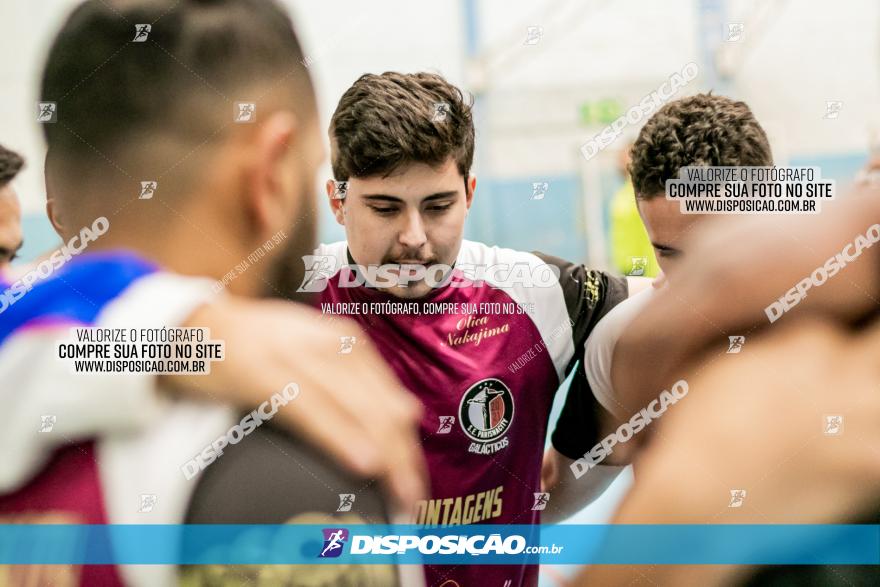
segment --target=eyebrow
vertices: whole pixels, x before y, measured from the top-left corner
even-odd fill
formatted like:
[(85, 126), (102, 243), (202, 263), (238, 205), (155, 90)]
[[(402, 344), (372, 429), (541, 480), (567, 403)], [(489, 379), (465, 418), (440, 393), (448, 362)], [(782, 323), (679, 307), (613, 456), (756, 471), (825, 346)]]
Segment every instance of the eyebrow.
[[(363, 199), (371, 201), (380, 201), (394, 203), (405, 203), (404, 200), (398, 197), (385, 194), (369, 194), (362, 196)], [(422, 199), (422, 202), (432, 201), (457, 195), (458, 191), (446, 191), (432, 194)]]

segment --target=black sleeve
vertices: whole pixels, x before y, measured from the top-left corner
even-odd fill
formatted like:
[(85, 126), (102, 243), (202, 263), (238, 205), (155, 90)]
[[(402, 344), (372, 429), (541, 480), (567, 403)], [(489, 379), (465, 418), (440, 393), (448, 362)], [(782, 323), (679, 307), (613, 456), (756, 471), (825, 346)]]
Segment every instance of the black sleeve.
[(615, 306), (628, 297), (628, 284), (626, 278), (587, 268), (581, 264), (574, 263), (549, 255), (538, 252), (533, 253), (548, 265), (557, 267), (559, 274), (559, 281), (572, 329), (572, 335), (575, 352), (565, 371), (568, 374), (583, 354), (586, 339), (599, 320)]
[[(313, 448), (264, 424), (237, 444), (226, 447), (222, 456), (204, 470), (190, 502), (186, 518), (186, 524), (313, 524), (342, 525), (362, 523), (381, 524), (390, 523), (384, 499), (376, 483), (349, 475)], [(278, 584), (315, 585), (361, 585), (376, 587), (399, 584), (396, 569), (391, 565), (225, 565), (181, 566), (181, 585)], [(339, 494), (356, 494), (350, 512), (336, 513), (340, 503)]]
[(599, 430), (602, 416), (607, 410), (595, 399), (585, 374), (583, 361), (580, 361), (567, 392), (564, 404), (551, 437), (552, 446), (564, 456), (571, 459), (577, 459), (581, 457), (599, 442)]
[(582, 361), (587, 338), (597, 323), (615, 306), (628, 297), (628, 286), (626, 278), (587, 268), (583, 265), (572, 263), (540, 253), (534, 253), (547, 263), (558, 267), (560, 271), (560, 282), (571, 322), (573, 341), (575, 352), (566, 369), (566, 375), (577, 366), (571, 385), (567, 392), (565, 403), (551, 438), (554, 448), (566, 457), (573, 459), (579, 458), (597, 443), (600, 418), (604, 409), (595, 398), (586, 377)]

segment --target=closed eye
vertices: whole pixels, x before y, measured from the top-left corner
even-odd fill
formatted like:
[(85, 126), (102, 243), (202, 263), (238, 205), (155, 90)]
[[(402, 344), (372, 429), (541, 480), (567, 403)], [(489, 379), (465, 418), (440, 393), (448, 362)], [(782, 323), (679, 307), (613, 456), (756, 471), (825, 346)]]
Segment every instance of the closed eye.
[(377, 213), (383, 215), (391, 215), (397, 211), (397, 207), (375, 206), (371, 205), (370, 208)]

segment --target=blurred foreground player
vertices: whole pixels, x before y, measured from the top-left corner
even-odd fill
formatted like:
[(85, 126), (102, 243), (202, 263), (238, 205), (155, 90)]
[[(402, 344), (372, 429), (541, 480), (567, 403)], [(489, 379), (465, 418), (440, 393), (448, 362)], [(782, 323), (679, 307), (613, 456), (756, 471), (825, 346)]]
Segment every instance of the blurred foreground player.
[[(851, 334), (838, 326), (804, 319), (750, 340), (748, 352), (729, 356), (736, 359), (719, 361), (710, 358), (688, 364), (690, 394), (663, 417), (649, 445), (636, 459), (636, 482), (611, 522), (618, 524), (781, 524), (880, 523), (880, 396), (877, 392), (880, 325), (877, 321), (861, 332)], [(880, 567), (827, 565), (759, 568), (742, 566), (697, 565), (599, 566), (586, 569), (577, 585), (630, 585), (639, 581), (662, 586), (697, 585), (747, 585), (751, 586), (826, 585), (867, 587), (880, 581)], [(827, 414), (843, 414), (845, 428), (841, 435), (829, 436), (822, 429)], [(747, 488), (741, 508), (728, 508), (731, 488)], [(798, 544), (779, 545), (797, 552)]]
[[(421, 464), (412, 423), (419, 412), (367, 342), (353, 358), (337, 356), (340, 334), (362, 333), (354, 324), (328, 324), (306, 309), (282, 302), (251, 302), (235, 295), (216, 295), (215, 282), (274, 234), (287, 229), (305, 252), (313, 240), (313, 204), (309, 189), (321, 157), (313, 93), (289, 19), (273, 1), (243, 0), (223, 2), (87, 2), (76, 8), (53, 43), (43, 77), (42, 100), (58, 102), (59, 121), (44, 126), (49, 149), (53, 225), (79, 253), (22, 290), (22, 284), (3, 283), (5, 306), (0, 314), (0, 397), (18, 417), (7, 430), (0, 475), (0, 512), (7, 519), (80, 523), (285, 522), (325, 516), (338, 508), (338, 487), (352, 487), (353, 479), (312, 450), (263, 426), (208, 467), (209, 474), (188, 481), (181, 467), (241, 419), (233, 407), (221, 405), (228, 397), (249, 411), (295, 381), (300, 393), (278, 412), (278, 421), (356, 472), (383, 476), (400, 505), (407, 506), (420, 494)], [(226, 358), (203, 377), (73, 373), (57, 357), (56, 342), (69, 336), (71, 327), (146, 328), (180, 325), (211, 328), (211, 338), (226, 341)], [(165, 585), (175, 583), (175, 569), (167, 566), (88, 566), (61, 570), (67, 581), (84, 585)], [(270, 253), (229, 285), (230, 293), (255, 296), (272, 261)], [(352, 511), (367, 521), (388, 518), (384, 500), (361, 478), (364, 491)], [(254, 124), (235, 124), (228, 95), (251, 95), (260, 109)], [(154, 22), (148, 42), (131, 43), (133, 22)], [(216, 401), (215, 405), (173, 398), (159, 389), (166, 388)], [(141, 199), (140, 178), (159, 178), (153, 198)], [(288, 568), (286, 581), (308, 581), (307, 570)], [(103, 227), (84, 250), (83, 227)], [(197, 74), (182, 73), (181, 62)], [(380, 411), (383, 427), (374, 427)]]
[[(687, 359), (710, 347), (721, 353), (728, 349), (729, 335), (756, 334), (804, 317), (819, 317), (843, 328), (851, 329), (878, 317), (880, 282), (880, 191), (876, 184), (856, 184), (851, 192), (835, 200), (823, 202), (821, 214), (757, 216), (745, 218), (721, 218), (705, 226), (696, 226), (689, 237), (694, 254), (682, 260), (674, 287), (658, 291), (635, 321), (624, 331), (616, 345), (613, 376), (620, 401), (630, 410), (642, 405), (654, 390), (675, 379)], [(617, 356), (640, 356), (644, 362), (639, 372), (627, 371)]]
[[(614, 352), (614, 370), (625, 371), (626, 357), (641, 356), (642, 380), (614, 377), (617, 396), (635, 406), (650, 396), (650, 388), (677, 376), (693, 378), (689, 397), (663, 418), (637, 461), (636, 484), (613, 521), (621, 523), (880, 523), (880, 395), (877, 391), (880, 330), (876, 293), (880, 287), (877, 241), (880, 237), (880, 190), (866, 182), (835, 204), (825, 202), (821, 216), (802, 218), (755, 218), (728, 220), (697, 229), (686, 245), (695, 252), (682, 260), (679, 277), (655, 295), (622, 336)], [(585, 573), (581, 584), (628, 585), (639, 576), (659, 585), (700, 584), (875, 586), (880, 579), (879, 567), (826, 565), (755, 568), (718, 567), (596, 567)], [(771, 323), (769, 306), (805, 277), (829, 268), (835, 272)], [(748, 489), (742, 508), (727, 509), (725, 492), (734, 487)], [(729, 333), (747, 334), (741, 352), (727, 355)], [(828, 434), (828, 418), (839, 421), (840, 434)], [(627, 450), (649, 441), (647, 435), (627, 443)]]

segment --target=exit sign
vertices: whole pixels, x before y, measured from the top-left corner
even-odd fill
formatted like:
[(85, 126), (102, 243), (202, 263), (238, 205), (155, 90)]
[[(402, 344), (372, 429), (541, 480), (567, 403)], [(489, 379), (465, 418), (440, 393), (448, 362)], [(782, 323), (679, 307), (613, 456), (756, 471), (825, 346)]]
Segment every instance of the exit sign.
[(593, 101), (582, 102), (579, 107), (579, 119), (581, 124), (587, 126), (609, 124), (622, 115), (624, 110), (621, 100), (610, 98)]

